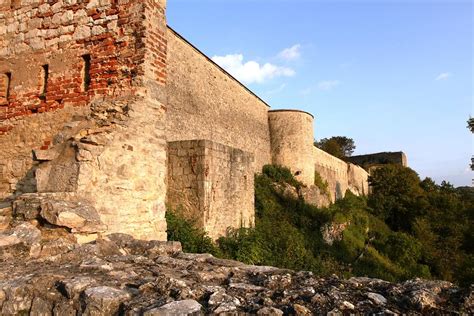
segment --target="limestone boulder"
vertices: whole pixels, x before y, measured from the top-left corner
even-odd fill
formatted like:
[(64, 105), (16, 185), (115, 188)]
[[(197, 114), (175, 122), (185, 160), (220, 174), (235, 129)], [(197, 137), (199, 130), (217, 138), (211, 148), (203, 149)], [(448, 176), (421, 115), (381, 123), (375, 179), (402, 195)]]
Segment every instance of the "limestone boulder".
[(274, 190), (283, 196), (283, 197), (293, 199), (297, 199), (299, 198), (299, 194), (297, 189), (291, 185), (287, 183), (283, 182), (284, 183), (273, 183), (272, 185)]
[(29, 223), (24, 223), (17, 226), (11, 230), (6, 232), (7, 233), (0, 234), (0, 247), (5, 247), (12, 246), (17, 244), (22, 243), (29, 246), (40, 243), (41, 238), (41, 231), (33, 225)]
[(41, 238), (41, 231), (33, 225), (29, 223), (23, 223), (4, 233), (0, 234), (0, 259), (18, 258), (31, 256), (36, 257), (38, 256), (41, 248), (40, 244)]
[(58, 290), (69, 299), (78, 298), (81, 293), (88, 287), (96, 283), (95, 279), (90, 277), (78, 276), (77, 277), (73, 277), (69, 279), (58, 281), (57, 286)]
[(59, 156), (59, 154), (56, 150), (52, 149), (49, 149), (45, 150), (34, 150), (33, 155), (34, 153), (34, 159), (38, 161), (51, 161), (55, 159)]
[(338, 223), (328, 223), (322, 226), (321, 228), (321, 232), (323, 239), (328, 245), (333, 245), (334, 241), (339, 241), (343, 239), (343, 232), (349, 227), (350, 223), (350, 221), (346, 221), (348, 222)]
[(7, 230), (10, 226), (10, 225), (12, 218), (12, 208), (10, 203), (5, 203), (3, 206), (0, 202), (0, 231), (2, 231)]
[(152, 258), (165, 255), (172, 255), (181, 253), (182, 251), (181, 242), (165, 241), (159, 241), (155, 240), (147, 241), (138, 240), (134, 239), (131, 235), (119, 233), (115, 233), (107, 236), (104, 239), (112, 241), (114, 243), (121, 249), (126, 253), (136, 255), (142, 255), (144, 254)]
[(143, 313), (144, 316), (163, 316), (180, 315), (184, 316), (191, 315), (202, 315), (202, 305), (197, 302), (198, 301), (192, 300), (181, 300), (179, 301), (175, 301), (164, 305), (160, 307), (151, 309)]
[(74, 202), (58, 200), (46, 200), (41, 203), (41, 211), (40, 213), (41, 217), (51, 224), (64, 227), (70, 228), (73, 233), (77, 232), (80, 233), (94, 233), (106, 231), (106, 226), (101, 221), (98, 213), (95, 208), (86, 202), (78, 201), (80, 202)]
[(16, 219), (19, 220), (27, 221), (35, 219), (39, 216), (41, 203), (41, 200), (38, 195), (30, 194), (26, 194), (16, 199), (13, 203), (13, 214)]
[(130, 294), (123, 290), (122, 290), (107, 286), (99, 286), (97, 287), (90, 288), (84, 291), (85, 300), (86, 308), (84, 312), (85, 315), (104, 316), (109, 315), (113, 315), (118, 314), (123, 303), (130, 299)]
[(67, 239), (63, 238), (59, 238), (57, 239), (48, 241), (44, 243), (41, 249), (40, 256), (41, 257), (45, 257), (52, 258), (58, 255), (60, 255), (68, 252), (74, 249), (75, 245), (73, 242)]
[(6, 234), (0, 234), (0, 248), (5, 247), (12, 246), (21, 243), (21, 239), (14, 235)]
[(281, 316), (285, 313), (279, 309), (272, 307), (263, 307), (265, 308), (261, 308), (257, 313), (257, 315), (274, 316)]
[(29, 223), (23, 223), (23, 224), (16, 226), (13, 230), (12, 236), (15, 236), (21, 240), (21, 242), (25, 243), (27, 245), (31, 246), (37, 244), (41, 241), (41, 237), (42, 235), (40, 230), (35, 226)]
[(387, 299), (383, 296), (377, 293), (374, 293), (370, 292), (366, 294), (368, 295), (367, 296), (374, 304), (379, 305), (384, 305), (387, 303)]

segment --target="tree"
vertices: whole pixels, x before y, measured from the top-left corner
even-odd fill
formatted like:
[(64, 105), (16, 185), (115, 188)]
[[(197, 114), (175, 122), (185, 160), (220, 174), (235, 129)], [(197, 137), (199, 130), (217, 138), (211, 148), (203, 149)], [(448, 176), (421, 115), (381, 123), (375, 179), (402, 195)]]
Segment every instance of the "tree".
[(343, 159), (343, 158), (351, 156), (354, 151), (356, 147), (353, 139), (343, 136), (336, 136), (329, 138), (324, 138), (319, 141), (314, 143), (315, 146), (332, 155), (339, 158)]
[(368, 200), (371, 211), (374, 215), (384, 220), (389, 227), (396, 231), (402, 231), (411, 232), (416, 217), (422, 215), (427, 207), (426, 193), (420, 184), (420, 180), (417, 173), (409, 168), (398, 165), (387, 165), (373, 171), (372, 175), (369, 178), (369, 184), (372, 192)]
[(473, 134), (474, 132), (474, 118), (471, 118), (471, 116), (467, 122), (468, 124), (467, 129), (468, 127)]

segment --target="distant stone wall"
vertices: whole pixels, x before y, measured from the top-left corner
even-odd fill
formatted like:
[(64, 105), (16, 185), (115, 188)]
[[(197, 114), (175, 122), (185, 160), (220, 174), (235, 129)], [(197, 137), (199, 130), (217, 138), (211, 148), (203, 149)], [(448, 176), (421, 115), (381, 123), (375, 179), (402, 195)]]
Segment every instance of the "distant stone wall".
[(234, 79), (173, 31), (168, 29), (168, 62), (167, 93), (168, 97), (167, 108), (167, 141), (173, 141), (195, 139), (209, 139), (219, 143), (253, 153), (255, 157), (255, 171), (260, 172), (263, 165), (271, 163), (270, 148), (270, 135), (268, 123), (268, 107), (265, 103)]
[(313, 147), (313, 159), (315, 171), (316, 171), (320, 174), (322, 178), (328, 182), (328, 188), (331, 195), (331, 200), (332, 202), (343, 197), (348, 189), (356, 195), (368, 195), (368, 174), (364, 169), (349, 163), (349, 164), (337, 158), (314, 146)]
[(401, 165), (407, 167), (408, 165), (407, 159), (406, 155), (402, 152), (380, 152), (382, 153), (377, 153), (364, 155), (360, 155), (348, 157), (348, 161), (349, 161), (362, 167), (368, 171), (370, 167), (377, 166), (387, 164), (396, 164)]
[(211, 238), (215, 239), (225, 235), (228, 227), (236, 228), (254, 226), (254, 179), (253, 154), (214, 142), (206, 140), (174, 141), (168, 144), (168, 184), (167, 203), (170, 208), (182, 213), (189, 218), (196, 220), (198, 225), (206, 230)]
[(348, 167), (347, 171), (348, 175), (348, 187), (350, 191), (357, 195), (368, 195), (369, 193), (368, 177), (369, 175), (367, 171), (361, 167), (351, 163), (347, 163)]

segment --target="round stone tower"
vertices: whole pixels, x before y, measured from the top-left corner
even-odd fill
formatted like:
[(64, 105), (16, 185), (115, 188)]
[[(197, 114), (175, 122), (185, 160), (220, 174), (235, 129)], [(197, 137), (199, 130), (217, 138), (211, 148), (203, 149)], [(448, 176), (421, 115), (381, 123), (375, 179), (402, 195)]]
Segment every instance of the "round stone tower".
[(313, 148), (314, 138), (313, 125), (314, 117), (310, 114), (306, 112), (298, 110), (271, 110), (269, 113), (269, 123), (271, 143), (272, 159), (273, 164), (285, 166), (289, 168), (299, 181), (307, 185), (314, 185), (314, 174), (315, 170), (313, 158)]

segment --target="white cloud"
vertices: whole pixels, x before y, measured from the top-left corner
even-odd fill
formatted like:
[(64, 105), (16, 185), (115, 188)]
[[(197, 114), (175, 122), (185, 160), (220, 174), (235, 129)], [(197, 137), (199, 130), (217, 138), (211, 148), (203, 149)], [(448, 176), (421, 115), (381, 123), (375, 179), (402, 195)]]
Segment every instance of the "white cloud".
[(301, 46), (300, 44), (296, 44), (289, 48), (286, 48), (279, 53), (278, 56), (279, 57), (286, 60), (292, 60), (297, 59), (301, 56), (301, 52), (300, 51)]
[(215, 56), (211, 59), (227, 71), (233, 76), (240, 81), (247, 84), (254, 83), (262, 83), (269, 79), (282, 76), (293, 76), (295, 73), (293, 69), (286, 67), (277, 66), (270, 63), (260, 64), (255, 61), (248, 61), (244, 62), (244, 58), (242, 54), (231, 54), (224, 56)]
[(445, 72), (440, 74), (434, 79), (438, 81), (441, 80), (447, 80), (450, 76), (451, 78), (452, 74), (448, 72)]
[(327, 91), (332, 89), (340, 85), (342, 83), (338, 80), (324, 80), (326, 81), (322, 81), (318, 82), (317, 86), (319, 90)]

